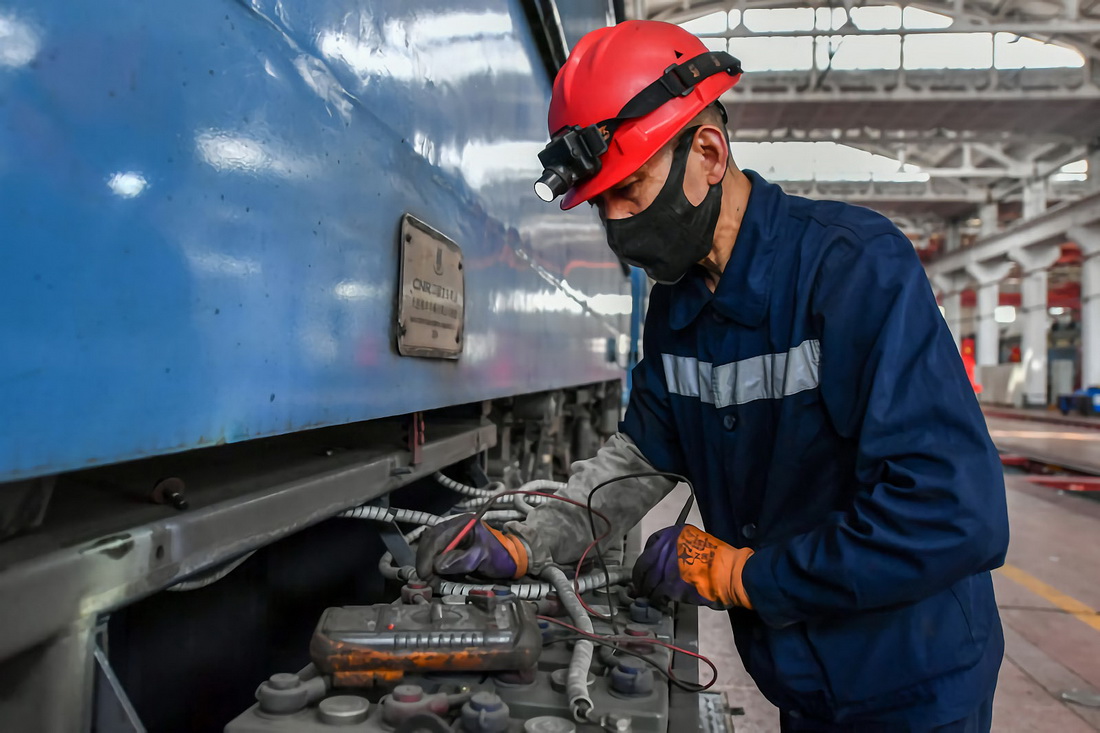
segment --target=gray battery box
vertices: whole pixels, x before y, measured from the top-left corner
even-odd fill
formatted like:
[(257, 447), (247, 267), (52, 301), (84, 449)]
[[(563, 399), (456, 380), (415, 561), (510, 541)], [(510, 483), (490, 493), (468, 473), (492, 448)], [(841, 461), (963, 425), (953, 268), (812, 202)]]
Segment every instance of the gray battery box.
[(335, 687), (369, 687), (381, 683), (394, 683), (409, 674), (443, 671), (479, 672), (529, 669), (536, 665), (542, 646), (542, 637), (531, 607), (510, 594), (500, 595), (472, 596), (466, 605), (446, 605), (437, 602), (428, 603), (329, 608), (322, 615), (310, 644), (311, 658), (319, 670), (330, 677)]

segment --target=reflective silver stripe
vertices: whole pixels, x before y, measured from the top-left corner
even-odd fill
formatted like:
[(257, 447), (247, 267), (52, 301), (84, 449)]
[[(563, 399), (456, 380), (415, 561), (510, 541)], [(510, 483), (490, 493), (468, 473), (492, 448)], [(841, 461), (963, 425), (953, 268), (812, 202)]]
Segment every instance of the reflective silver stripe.
[(668, 389), (671, 394), (698, 398), (702, 401), (720, 408), (743, 404), (761, 399), (777, 399), (817, 387), (819, 383), (820, 343), (816, 339), (806, 341), (784, 353), (767, 354), (715, 367), (691, 357), (681, 357), (666, 354), (662, 355)]
[(815, 388), (819, 385), (820, 353), (820, 342), (814, 339), (805, 341), (798, 346), (791, 349), (788, 353), (783, 389), (783, 396), (787, 396)]
[(703, 403), (714, 404), (714, 395), (712, 385), (712, 364), (705, 362), (699, 362), (696, 358), (661, 354), (665, 373), (667, 389), (671, 394), (699, 398)]

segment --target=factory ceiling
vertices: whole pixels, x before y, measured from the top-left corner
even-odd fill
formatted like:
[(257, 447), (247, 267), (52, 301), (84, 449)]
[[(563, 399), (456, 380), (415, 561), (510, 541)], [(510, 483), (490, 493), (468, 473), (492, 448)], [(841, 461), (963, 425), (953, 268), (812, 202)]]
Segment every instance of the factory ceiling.
[[(1100, 139), (1100, 0), (954, 0), (891, 4), (809, 0), (746, 2), (691, 0), (635, 0), (627, 5), (628, 15), (684, 24), (714, 49), (726, 49), (742, 60), (747, 74), (726, 98), (735, 157), (743, 166), (755, 168), (797, 194), (841, 198), (875, 207), (899, 221), (921, 248), (941, 236), (949, 224), (977, 227), (981, 204), (996, 201), (1003, 216), (1018, 216), (1025, 197), (1051, 203), (1076, 199), (1096, 186), (1084, 175), (1089, 159), (1100, 168), (1095, 150)], [(868, 174), (833, 174), (823, 165), (790, 166), (782, 163), (808, 156), (825, 142), (870, 154), (877, 163)]]

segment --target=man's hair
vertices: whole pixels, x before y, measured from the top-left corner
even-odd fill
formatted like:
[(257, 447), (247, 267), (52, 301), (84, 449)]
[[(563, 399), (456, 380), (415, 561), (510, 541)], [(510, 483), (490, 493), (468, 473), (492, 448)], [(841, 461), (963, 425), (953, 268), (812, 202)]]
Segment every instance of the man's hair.
[(726, 132), (726, 114), (720, 102), (715, 101), (700, 111), (686, 127), (690, 127), (699, 124), (712, 124)]

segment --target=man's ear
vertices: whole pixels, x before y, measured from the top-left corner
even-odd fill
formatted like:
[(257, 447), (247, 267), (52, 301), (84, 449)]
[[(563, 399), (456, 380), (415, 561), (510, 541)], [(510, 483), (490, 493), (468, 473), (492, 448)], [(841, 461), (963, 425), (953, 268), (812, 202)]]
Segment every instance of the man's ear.
[(704, 171), (709, 185), (714, 185), (721, 181), (725, 175), (729, 160), (729, 149), (725, 134), (718, 128), (712, 125), (705, 125), (697, 132), (693, 152), (703, 156)]

